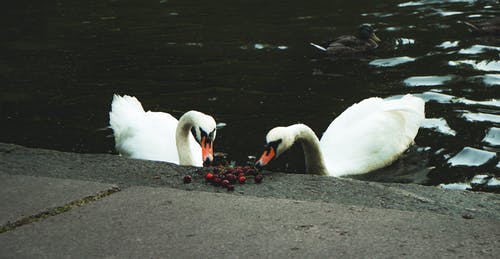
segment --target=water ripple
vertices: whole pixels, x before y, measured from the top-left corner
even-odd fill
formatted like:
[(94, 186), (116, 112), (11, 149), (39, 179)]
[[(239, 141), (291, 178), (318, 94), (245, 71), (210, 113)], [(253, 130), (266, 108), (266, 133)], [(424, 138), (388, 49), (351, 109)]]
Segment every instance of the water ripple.
[(423, 128), (432, 129), (436, 131), (437, 132), (447, 135), (455, 136), (456, 135), (456, 131), (450, 128), (447, 122), (444, 118), (426, 118), (423, 122), (420, 127)]
[(500, 146), (500, 128), (494, 127), (493, 127), (489, 129), (482, 141), (482, 142), (494, 147), (496, 147)]
[(489, 50), (500, 51), (500, 47), (484, 45), (474, 45), (468, 48), (459, 50), (458, 54), (464, 54), (468, 55), (473, 54), (478, 54), (483, 53)]
[(489, 61), (485, 60), (481, 61), (469, 60), (461, 60), (457, 61), (450, 61), (447, 63), (451, 66), (457, 66), (463, 64), (471, 65), (474, 69), (478, 70), (487, 71), (500, 71), (500, 61), (492, 60), (494, 61)]
[(462, 117), (471, 122), (485, 122), (500, 123), (500, 115), (496, 115), (492, 114), (477, 112), (479, 113), (471, 113), (470, 112), (462, 114)]
[(434, 86), (443, 85), (444, 83), (453, 79), (453, 76), (449, 75), (445, 76), (418, 76), (410, 77), (404, 80), (404, 84), (411, 87), (418, 86)]
[(414, 58), (406, 56), (401, 56), (403, 57), (398, 57), (382, 59), (376, 59), (369, 62), (369, 65), (371, 65), (379, 67), (393, 67), (402, 64), (415, 61), (417, 59), (415, 58)]
[(499, 85), (500, 85), (500, 74), (484, 74), (486, 75), (476, 76), (472, 78), (477, 78), (481, 79), (484, 84), (488, 86)]
[(464, 147), (460, 152), (450, 159), (449, 158), (448, 163), (452, 166), (479, 166), (485, 164), (496, 156), (496, 153), (482, 150), (470, 147)]
[(438, 44), (437, 47), (445, 49), (457, 47), (459, 45), (459, 41), (444, 41), (446, 42), (442, 42), (439, 46)]

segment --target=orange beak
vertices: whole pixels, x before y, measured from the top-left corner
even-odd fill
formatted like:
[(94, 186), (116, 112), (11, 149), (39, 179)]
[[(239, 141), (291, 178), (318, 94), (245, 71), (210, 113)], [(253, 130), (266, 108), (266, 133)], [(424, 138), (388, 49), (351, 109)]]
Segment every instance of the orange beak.
[(272, 147), (270, 147), (269, 150), (264, 151), (260, 158), (256, 163), (256, 165), (261, 167), (266, 165), (274, 158), (276, 154), (274, 148)]
[(202, 158), (204, 162), (212, 162), (213, 160), (213, 141), (207, 141), (207, 139), (206, 137), (202, 137), (201, 143), (202, 153)]

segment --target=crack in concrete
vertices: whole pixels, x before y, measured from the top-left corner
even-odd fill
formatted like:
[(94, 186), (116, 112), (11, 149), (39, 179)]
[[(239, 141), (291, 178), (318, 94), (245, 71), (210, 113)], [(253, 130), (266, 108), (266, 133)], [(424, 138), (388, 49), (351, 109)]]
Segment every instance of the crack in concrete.
[(33, 223), (38, 221), (43, 220), (49, 217), (64, 213), (76, 207), (80, 207), (84, 205), (101, 199), (114, 193), (121, 191), (121, 189), (116, 186), (103, 191), (98, 192), (95, 195), (87, 196), (83, 198), (69, 202), (62, 206), (55, 207), (47, 209), (39, 213), (22, 218), (13, 222), (8, 222), (5, 224), (0, 226), (0, 234), (14, 229), (21, 226)]

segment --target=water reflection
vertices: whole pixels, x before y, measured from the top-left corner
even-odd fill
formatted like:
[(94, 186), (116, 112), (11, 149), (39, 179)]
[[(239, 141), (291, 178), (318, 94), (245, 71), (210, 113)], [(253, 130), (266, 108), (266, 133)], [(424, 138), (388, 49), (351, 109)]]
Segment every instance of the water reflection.
[(454, 136), (456, 135), (456, 131), (450, 128), (450, 127), (447, 122), (444, 118), (426, 118), (421, 126), (423, 128), (432, 129), (436, 131), (437, 132), (447, 135)]
[(448, 160), (448, 163), (452, 166), (479, 166), (485, 164), (496, 156), (495, 152), (491, 152), (470, 147), (466, 147), (453, 157)]
[(413, 87), (418, 86), (435, 86), (444, 85), (444, 83), (453, 79), (453, 76), (449, 75), (445, 76), (416, 76), (410, 77), (404, 80), (404, 84), (407, 86)]
[(484, 71), (500, 71), (500, 61), (489, 61), (485, 60), (481, 61), (469, 60), (460, 60), (456, 61), (450, 61), (447, 63), (451, 66), (457, 66), (462, 64), (466, 64), (472, 66), (474, 69)]
[(449, 48), (453, 48), (458, 46), (460, 41), (446, 41), (444, 42), (443, 42), (439, 45), (437, 47), (445, 49)]
[(381, 67), (393, 67), (402, 64), (414, 61), (417, 58), (407, 57), (409, 56), (405, 56), (401, 57), (389, 58), (384, 59), (380, 59), (372, 60), (369, 64), (374, 66)]
[(494, 147), (499, 147), (500, 145), (500, 128), (495, 127), (491, 127), (493, 128), (488, 129), (488, 131), (482, 141), (482, 142)]
[(500, 47), (484, 45), (474, 45), (470, 47), (465, 49), (460, 49), (458, 53), (460, 54), (464, 54), (468, 55), (484, 53), (489, 50), (498, 51), (500, 51)]

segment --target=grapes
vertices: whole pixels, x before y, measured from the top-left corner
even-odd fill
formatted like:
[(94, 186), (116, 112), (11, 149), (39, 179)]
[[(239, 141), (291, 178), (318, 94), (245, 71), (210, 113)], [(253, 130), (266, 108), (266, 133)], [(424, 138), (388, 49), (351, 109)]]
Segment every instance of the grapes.
[(183, 179), (184, 183), (191, 183), (192, 181), (192, 176), (188, 175), (185, 175)]
[(263, 179), (263, 175), (261, 174), (257, 174), (254, 178), (255, 183), (261, 183)]
[[(227, 189), (227, 191), (234, 191), (236, 183), (242, 184), (246, 183), (249, 177), (253, 178), (255, 183), (261, 183), (263, 179), (263, 175), (257, 172), (255, 168), (248, 166), (240, 166), (230, 167), (216, 166), (218, 167), (198, 169), (197, 174), (202, 175), (206, 181), (214, 186), (218, 187), (219, 186), (223, 188)], [(182, 178), (184, 183), (190, 183), (193, 181), (193, 177), (190, 175), (186, 175)]]

